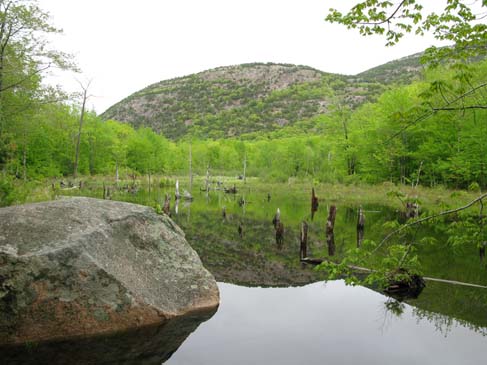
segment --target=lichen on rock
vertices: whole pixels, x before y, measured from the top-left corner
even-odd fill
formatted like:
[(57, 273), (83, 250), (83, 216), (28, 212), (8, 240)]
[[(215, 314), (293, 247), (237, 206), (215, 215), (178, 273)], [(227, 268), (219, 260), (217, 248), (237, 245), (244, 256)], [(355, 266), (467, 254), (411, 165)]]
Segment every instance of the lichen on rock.
[(149, 207), (126, 203), (85, 198), (72, 198), (55, 201), (4, 208), (0, 209), (0, 330), (0, 345), (111, 333), (160, 324), (172, 318), (200, 311), (213, 310), (219, 305), (219, 292), (214, 278), (202, 265), (198, 256), (185, 240), (183, 231), (167, 217), (158, 215)]

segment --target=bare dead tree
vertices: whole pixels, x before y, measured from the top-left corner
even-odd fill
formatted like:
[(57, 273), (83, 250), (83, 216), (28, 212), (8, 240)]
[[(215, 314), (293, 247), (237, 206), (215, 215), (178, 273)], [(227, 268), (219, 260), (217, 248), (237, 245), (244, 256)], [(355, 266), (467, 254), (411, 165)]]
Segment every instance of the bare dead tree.
[(90, 79), (86, 84), (84, 84), (78, 81), (79, 84), (82, 90), (82, 107), (80, 113), (78, 135), (77, 133), (75, 152), (75, 157), (73, 170), (73, 177), (75, 178), (77, 177), (79, 160), (80, 146), (82, 130), (84, 119), (86, 104), (87, 99), (89, 98), (88, 94), (88, 90), (91, 83)]

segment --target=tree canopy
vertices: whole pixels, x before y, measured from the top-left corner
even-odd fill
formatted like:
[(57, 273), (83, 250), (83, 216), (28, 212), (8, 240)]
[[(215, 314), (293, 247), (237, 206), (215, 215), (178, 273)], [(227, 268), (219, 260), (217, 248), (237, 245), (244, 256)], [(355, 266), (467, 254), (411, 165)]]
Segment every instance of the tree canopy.
[(391, 46), (396, 44), (408, 33), (419, 35), (430, 33), (439, 41), (448, 41), (451, 46), (442, 48), (432, 47), (427, 50), (425, 60), (434, 64), (446, 58), (458, 60), (464, 60), (474, 56), (485, 55), (487, 51), (487, 25), (483, 21), (487, 15), (487, 0), (466, 1), (456, 0), (446, 0), (438, 4), (439, 10), (428, 12), (424, 8), (425, 1), (417, 0), (387, 1), (367, 0), (358, 2), (345, 14), (333, 8), (326, 17), (327, 22), (343, 24), (349, 29), (357, 29), (362, 35), (367, 36), (376, 34), (384, 36), (386, 40), (386, 45)]

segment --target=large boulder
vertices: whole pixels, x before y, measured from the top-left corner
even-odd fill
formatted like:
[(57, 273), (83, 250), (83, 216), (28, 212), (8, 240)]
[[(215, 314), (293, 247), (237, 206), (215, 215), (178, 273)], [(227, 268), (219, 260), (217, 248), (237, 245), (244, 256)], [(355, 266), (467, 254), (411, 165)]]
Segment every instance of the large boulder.
[(158, 325), (176, 317), (215, 310), (219, 303), (219, 292), (213, 276), (203, 267), (197, 254), (187, 243), (181, 230), (166, 216), (157, 215), (151, 208), (127, 203), (84, 198), (71, 198), (49, 202), (4, 208), (0, 210), (0, 346), (117, 333), (144, 327)]

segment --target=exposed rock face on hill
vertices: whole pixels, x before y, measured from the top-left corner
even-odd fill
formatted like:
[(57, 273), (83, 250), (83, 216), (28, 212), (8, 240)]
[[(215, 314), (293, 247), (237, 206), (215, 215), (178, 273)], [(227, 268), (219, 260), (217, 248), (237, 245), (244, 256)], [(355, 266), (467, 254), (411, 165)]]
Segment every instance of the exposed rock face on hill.
[(419, 53), (404, 57), (373, 68), (356, 75), (364, 81), (377, 82), (385, 84), (393, 83), (402, 84), (406, 84), (418, 78), (424, 69), (424, 67), (421, 63), (420, 60), (424, 53)]
[(274, 64), (245, 64), (237, 66), (223, 67), (180, 78), (159, 82), (137, 92), (111, 107), (102, 116), (106, 119), (113, 119), (129, 123), (136, 127), (143, 126), (149, 127), (173, 139), (180, 138), (190, 131), (203, 136), (216, 138), (234, 136), (257, 131), (272, 131), (305, 119), (327, 112), (328, 106), (338, 98), (344, 103), (354, 107), (364, 102), (372, 95), (378, 95), (383, 86), (375, 82), (363, 82), (341, 75), (328, 74), (305, 66)]
[(355, 76), (349, 76), (326, 73), (309, 67), (285, 64), (257, 63), (222, 67), (183, 77), (159, 82), (137, 92), (109, 108), (102, 116), (106, 119), (113, 119), (129, 123), (136, 127), (145, 126), (162, 133), (169, 138), (176, 139), (190, 132), (194, 135), (216, 138), (234, 136), (257, 131), (272, 131), (328, 112), (332, 103), (354, 108), (368, 101), (374, 101), (385, 89), (387, 84), (396, 82), (403, 83), (409, 82), (420, 72), (419, 57), (411, 57), (383, 65)]
[(212, 275), (203, 267), (197, 254), (187, 243), (181, 230), (167, 217), (158, 215), (150, 208), (133, 204), (85, 198), (72, 198), (57, 201), (4, 208), (0, 209), (0, 328), (0, 345), (106, 334), (162, 324), (172, 318), (215, 309), (219, 303), (218, 288)]

